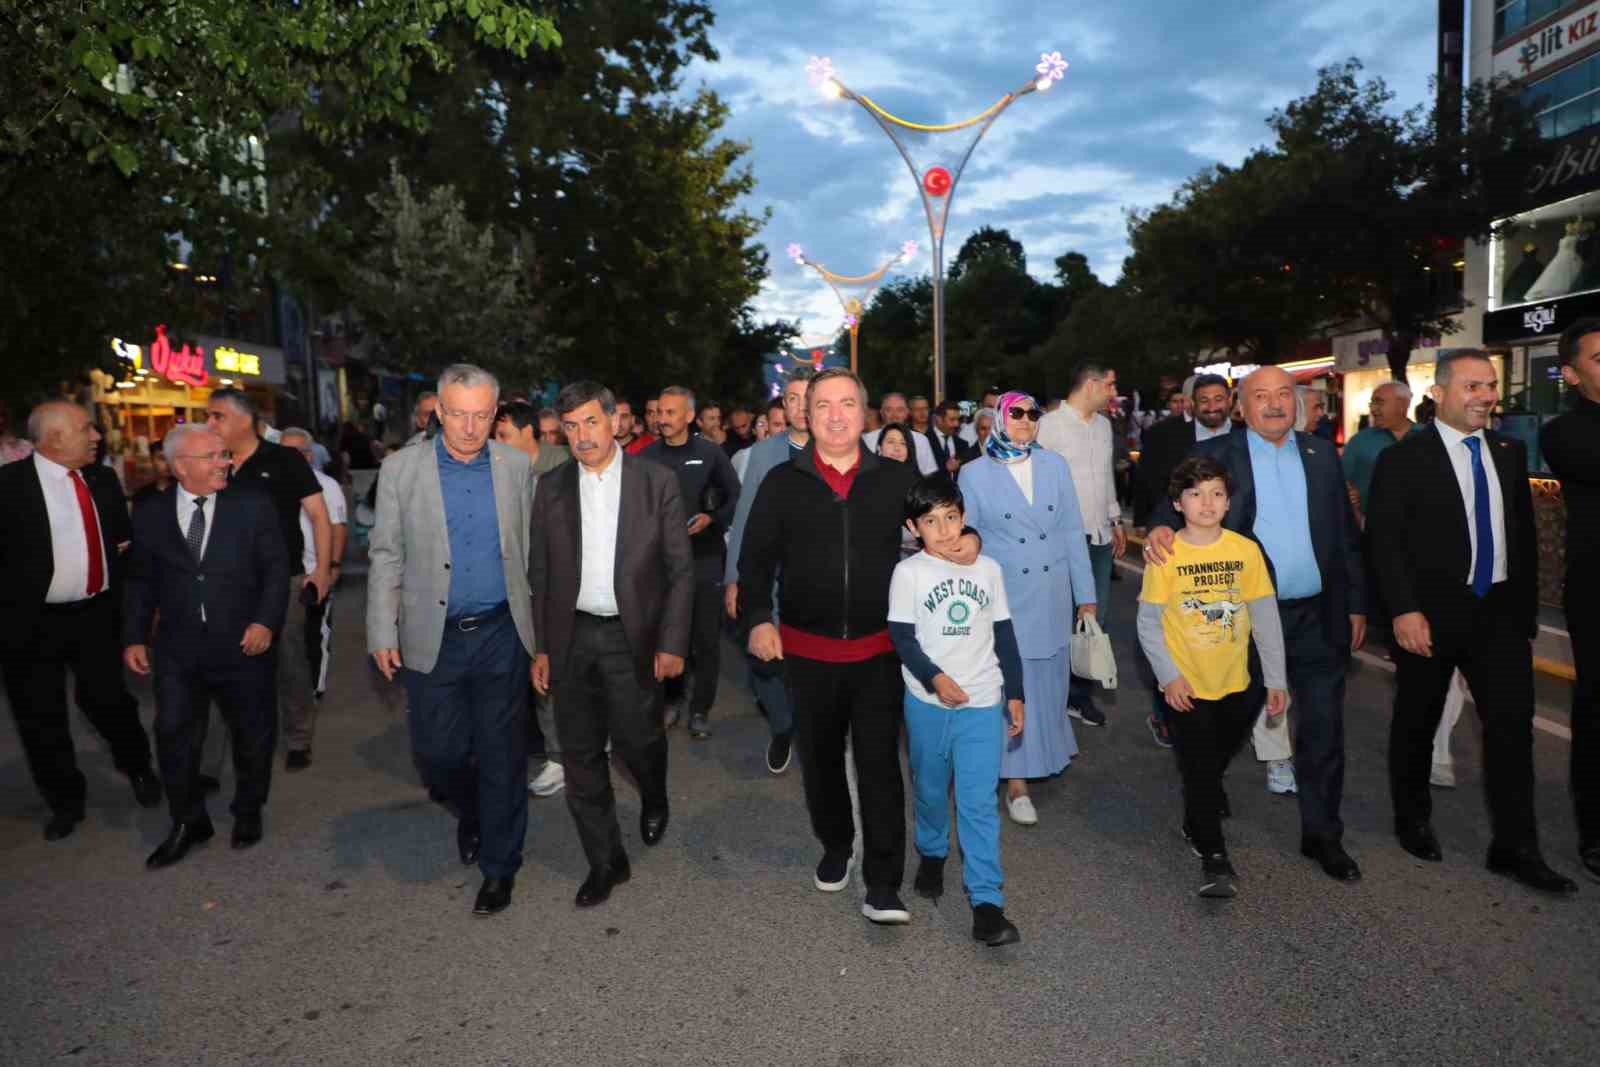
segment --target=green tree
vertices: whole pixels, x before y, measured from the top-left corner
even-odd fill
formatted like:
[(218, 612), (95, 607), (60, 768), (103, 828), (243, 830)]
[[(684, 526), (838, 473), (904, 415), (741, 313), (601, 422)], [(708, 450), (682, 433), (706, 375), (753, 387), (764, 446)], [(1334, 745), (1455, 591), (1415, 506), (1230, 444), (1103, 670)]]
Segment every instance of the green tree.
[(489, 227), (476, 227), (466, 218), (461, 199), (451, 186), (438, 186), (419, 200), (408, 179), (395, 169), (385, 190), (370, 197), (379, 225), (363, 262), (351, 274), (356, 308), (383, 347), (387, 362), (399, 369), (430, 369), (453, 362), (475, 362), (522, 386), (541, 380), (551, 369), (550, 354), (557, 344), (537, 331), (538, 309), (529, 296), (522, 250)]
[(947, 279), (952, 281), (960, 278), (965, 271), (980, 261), (1000, 261), (1019, 273), (1026, 273), (1026, 256), (1023, 246), (1006, 229), (984, 226), (973, 233), (964, 241), (954, 260), (947, 269)]

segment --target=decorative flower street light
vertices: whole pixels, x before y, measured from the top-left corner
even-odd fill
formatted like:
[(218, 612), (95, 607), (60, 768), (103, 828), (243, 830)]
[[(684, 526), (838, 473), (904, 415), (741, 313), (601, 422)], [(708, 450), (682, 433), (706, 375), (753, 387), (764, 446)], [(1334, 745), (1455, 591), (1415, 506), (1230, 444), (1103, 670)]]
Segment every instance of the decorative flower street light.
[[(935, 403), (944, 398), (944, 325), (943, 317), (944, 239), (951, 201), (965, 166), (979, 142), (1001, 112), (1020, 97), (1036, 91), (1045, 91), (1064, 76), (1068, 64), (1059, 51), (1042, 53), (1032, 77), (1018, 89), (1008, 92), (986, 110), (968, 119), (948, 124), (920, 124), (896, 117), (868, 97), (852, 90), (837, 78), (829, 57), (813, 57), (806, 66), (808, 77), (826, 96), (847, 98), (863, 107), (890, 138), (909, 168), (925, 210), (930, 233), (933, 264), (933, 388)], [(953, 149), (941, 151), (932, 144), (939, 135), (968, 130), (973, 131), (969, 138), (953, 138)]]
[(850, 334), (850, 369), (858, 374), (858, 342), (860, 318), (870, 297), (889, 270), (914, 256), (918, 250), (917, 241), (909, 240), (904, 242), (898, 254), (870, 273), (852, 276), (834, 273), (821, 264), (806, 257), (803, 249), (798, 243), (790, 243), (785, 251), (797, 265), (814, 269), (829, 286), (839, 300), (844, 313), (844, 324)]

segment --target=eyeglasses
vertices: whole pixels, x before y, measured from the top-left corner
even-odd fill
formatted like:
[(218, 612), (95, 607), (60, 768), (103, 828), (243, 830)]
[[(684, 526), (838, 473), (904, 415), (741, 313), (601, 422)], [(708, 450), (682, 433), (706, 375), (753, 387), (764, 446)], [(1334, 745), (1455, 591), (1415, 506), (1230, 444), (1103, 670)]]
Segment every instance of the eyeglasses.
[(1042, 417), (1042, 412), (1037, 407), (1031, 408), (1026, 408), (1019, 406), (1013, 406), (1008, 409), (1008, 413), (1011, 418), (1018, 419), (1024, 418), (1037, 423)]
[(179, 454), (171, 458), (176, 459), (198, 459), (213, 462), (219, 459), (231, 461), (233, 453), (228, 450), (222, 450), (218, 452)]
[(458, 411), (440, 407), (439, 414), (447, 418), (466, 420), (477, 426), (483, 426), (489, 423), (495, 416), (495, 411), (481, 412)]

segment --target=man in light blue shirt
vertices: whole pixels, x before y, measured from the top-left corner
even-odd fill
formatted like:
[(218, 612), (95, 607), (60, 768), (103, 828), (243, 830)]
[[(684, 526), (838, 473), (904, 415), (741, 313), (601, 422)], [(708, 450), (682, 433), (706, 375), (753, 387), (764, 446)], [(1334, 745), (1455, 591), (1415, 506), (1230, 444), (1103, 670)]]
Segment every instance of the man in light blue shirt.
[(1257, 504), (1253, 532), (1274, 566), (1278, 598), (1284, 600), (1297, 600), (1319, 595), (1323, 586), (1317, 564), (1308, 519), (1306, 474), (1294, 433), (1273, 444), (1252, 429), (1246, 429), (1252, 471), (1256, 482)]

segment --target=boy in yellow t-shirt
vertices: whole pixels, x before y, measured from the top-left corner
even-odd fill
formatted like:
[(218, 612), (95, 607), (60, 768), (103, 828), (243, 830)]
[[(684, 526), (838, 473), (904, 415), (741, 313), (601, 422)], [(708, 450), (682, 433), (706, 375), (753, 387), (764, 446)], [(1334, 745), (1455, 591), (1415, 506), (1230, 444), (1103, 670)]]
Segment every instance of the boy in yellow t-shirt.
[(1236, 874), (1228, 858), (1221, 828), (1222, 775), (1249, 732), (1263, 702), (1261, 686), (1251, 680), (1248, 644), (1253, 633), (1261, 661), (1269, 717), (1282, 716), (1288, 705), (1284, 644), (1272, 580), (1262, 552), (1253, 540), (1221, 527), (1233, 488), (1230, 474), (1215, 460), (1196, 456), (1180, 463), (1167, 488), (1185, 522), (1164, 565), (1145, 565), (1137, 632), (1168, 705), (1178, 713), (1169, 718), (1184, 784), (1185, 812), (1183, 834), (1202, 861), (1201, 897), (1228, 898), (1236, 896)]

